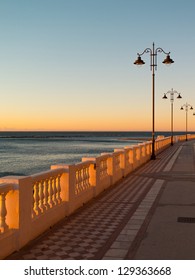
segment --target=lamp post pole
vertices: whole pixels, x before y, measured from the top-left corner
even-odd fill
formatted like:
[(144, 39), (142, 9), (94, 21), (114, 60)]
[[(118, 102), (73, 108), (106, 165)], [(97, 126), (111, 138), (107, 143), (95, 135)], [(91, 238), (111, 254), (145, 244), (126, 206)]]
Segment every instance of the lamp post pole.
[(155, 51), (154, 42), (151, 55), (151, 59), (152, 77), (152, 152), (151, 159), (155, 159), (156, 158), (155, 153), (155, 67), (157, 67), (157, 64), (155, 64)]
[(178, 93), (175, 89), (174, 91), (172, 87), (172, 89), (166, 93), (164, 93), (163, 99), (167, 99), (167, 94), (170, 94), (171, 108), (171, 145), (173, 145), (173, 108), (174, 98), (174, 94), (178, 94), (177, 98), (180, 99), (182, 98), (180, 93)]
[(186, 102), (184, 105), (182, 105), (180, 109), (183, 110), (184, 110), (184, 106), (185, 107), (186, 117), (186, 141), (188, 141), (187, 135), (188, 129), (188, 110), (190, 107), (190, 110), (194, 110), (193, 109), (192, 105), (191, 105)]
[(152, 160), (156, 159), (155, 152), (155, 70), (157, 70), (157, 54), (162, 52), (167, 55), (163, 62), (165, 64), (171, 64), (175, 62), (170, 58), (170, 52), (166, 53), (162, 48), (156, 48), (155, 50), (155, 45), (154, 42), (152, 48), (147, 48), (141, 53), (137, 53), (138, 57), (136, 61), (133, 63), (136, 65), (142, 65), (146, 63), (141, 59), (141, 56), (145, 53), (150, 53), (150, 65), (152, 73), (152, 151), (151, 158)]

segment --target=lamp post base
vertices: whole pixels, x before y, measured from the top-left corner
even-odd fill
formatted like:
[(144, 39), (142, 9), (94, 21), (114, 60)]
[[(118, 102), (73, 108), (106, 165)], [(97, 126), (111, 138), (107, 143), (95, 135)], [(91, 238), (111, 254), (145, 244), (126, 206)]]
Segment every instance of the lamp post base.
[(155, 154), (152, 154), (150, 159), (153, 160), (157, 159), (156, 158)]

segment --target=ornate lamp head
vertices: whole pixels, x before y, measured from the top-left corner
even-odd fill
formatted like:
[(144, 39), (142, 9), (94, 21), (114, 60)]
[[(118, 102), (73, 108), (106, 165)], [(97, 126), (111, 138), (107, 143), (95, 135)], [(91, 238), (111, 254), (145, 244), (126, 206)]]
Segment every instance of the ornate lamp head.
[(161, 98), (166, 99), (167, 99), (167, 97), (165, 93), (163, 94), (165, 95)]
[(179, 99), (183, 98), (182, 97), (180, 93), (179, 93), (177, 97)]
[(171, 59), (169, 53), (162, 63), (167, 64), (165, 65), (169, 65), (175, 62)]
[(141, 58), (141, 56), (138, 56), (137, 60), (134, 62), (134, 64), (140, 66), (145, 64), (145, 63)]

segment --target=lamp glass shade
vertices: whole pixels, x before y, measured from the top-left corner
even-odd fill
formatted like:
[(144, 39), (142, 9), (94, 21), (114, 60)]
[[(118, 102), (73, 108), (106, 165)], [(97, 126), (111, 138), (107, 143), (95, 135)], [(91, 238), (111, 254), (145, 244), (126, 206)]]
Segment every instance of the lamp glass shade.
[(179, 99), (183, 98), (182, 97), (180, 94), (180, 92), (177, 97)]
[(161, 98), (166, 99), (167, 99), (167, 97), (165, 93), (163, 97)]
[(163, 63), (167, 65), (174, 63), (174, 62), (170, 57), (170, 55), (166, 55), (168, 56), (164, 59)]
[(134, 64), (140, 66), (145, 64), (145, 63), (141, 58), (139, 55), (137, 59), (134, 63)]

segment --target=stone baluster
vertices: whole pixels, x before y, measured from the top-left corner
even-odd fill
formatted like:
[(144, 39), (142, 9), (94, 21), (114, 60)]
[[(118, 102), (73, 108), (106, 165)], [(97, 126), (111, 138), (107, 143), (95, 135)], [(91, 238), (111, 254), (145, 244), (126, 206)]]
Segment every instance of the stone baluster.
[(39, 182), (36, 182), (34, 185), (34, 210), (36, 214), (37, 215), (41, 214), (41, 210), (39, 206), (40, 199), (39, 190)]
[(77, 172), (77, 177), (78, 175), (77, 180), (77, 194), (79, 194), (82, 190), (82, 185), (81, 187), (82, 177), (80, 168)]
[(41, 212), (44, 212), (46, 209), (46, 207), (44, 203), (44, 180), (41, 180), (39, 183), (39, 197), (40, 195), (39, 203), (39, 207), (41, 210)]
[(75, 194), (76, 196), (79, 192), (79, 171), (77, 170), (75, 174)]
[(44, 204), (46, 208), (47, 211), (50, 207), (50, 204), (48, 203), (49, 197), (49, 191), (48, 190), (49, 186), (48, 188), (49, 184), (49, 179), (46, 179), (44, 183)]
[(83, 169), (83, 181), (84, 189), (88, 188), (89, 184), (89, 179), (88, 168), (87, 167)]
[(36, 215), (35, 208), (35, 186), (33, 186), (32, 191), (32, 212), (31, 215), (33, 219)]
[(107, 160), (102, 160), (100, 163), (100, 179), (102, 179), (106, 176), (108, 176), (107, 167)]
[(80, 190), (83, 191), (84, 187), (84, 172), (83, 167), (81, 170), (80, 168), (79, 174), (80, 172), (80, 177), (79, 182), (80, 186)]
[(87, 186), (89, 189), (90, 185), (90, 174), (89, 167), (87, 167)]
[(6, 223), (6, 218), (7, 212), (6, 205), (5, 200), (6, 202), (6, 196), (8, 192), (3, 192), (1, 193), (0, 194), (0, 233), (1, 233), (5, 232), (8, 228), (8, 225)]
[(120, 170), (120, 155), (117, 155), (116, 158), (116, 169), (117, 171)]
[(53, 179), (51, 176), (49, 179), (49, 204), (51, 209), (54, 205), (53, 198), (54, 191), (53, 193), (53, 188), (52, 183)]
[(60, 181), (61, 175), (60, 173), (57, 177), (57, 199), (58, 203), (61, 203), (62, 199), (61, 198), (61, 182)]
[(57, 181), (57, 177), (55, 175), (52, 180), (53, 182), (53, 200), (55, 205), (59, 204), (58, 203), (57, 198), (57, 183), (56, 185)]
[(81, 178), (82, 182), (82, 190), (85, 190), (86, 188), (86, 178), (87, 180), (86, 175), (86, 168), (85, 167), (81, 169), (82, 175), (82, 180)]

